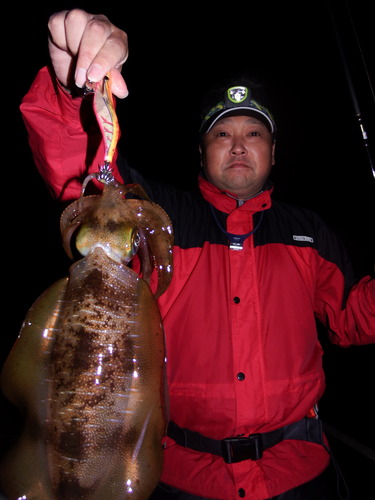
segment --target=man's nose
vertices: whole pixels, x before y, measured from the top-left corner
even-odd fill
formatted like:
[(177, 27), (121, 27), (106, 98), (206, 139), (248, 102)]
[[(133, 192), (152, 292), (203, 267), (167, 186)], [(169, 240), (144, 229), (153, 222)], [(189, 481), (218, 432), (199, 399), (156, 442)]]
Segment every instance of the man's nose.
[(247, 152), (247, 150), (242, 140), (238, 139), (236, 139), (233, 143), (232, 145), (231, 152), (232, 155), (245, 155)]

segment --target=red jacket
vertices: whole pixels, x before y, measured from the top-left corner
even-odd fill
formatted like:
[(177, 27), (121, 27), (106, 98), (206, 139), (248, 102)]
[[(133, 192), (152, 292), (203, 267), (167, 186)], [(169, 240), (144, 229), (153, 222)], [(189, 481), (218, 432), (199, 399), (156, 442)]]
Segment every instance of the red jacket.
[[(347, 258), (339, 242), (315, 214), (272, 200), (270, 187), (237, 208), (236, 201), (200, 177), (199, 191), (191, 193), (147, 181), (119, 160), (116, 177), (127, 182), (141, 182), (155, 201), (164, 207), (171, 217), (175, 234), (173, 279), (169, 289), (158, 299), (166, 334), (171, 419), (181, 426), (216, 439), (273, 430), (301, 419), (308, 414), (323, 394), (325, 385), (322, 363), (322, 350), (317, 337), (315, 318), (327, 325), (331, 341), (342, 346), (375, 342), (375, 281), (368, 276), (354, 285)], [(330, 456), (322, 446), (302, 441), (284, 441), (266, 450), (260, 460), (226, 464), (221, 457), (181, 447), (167, 437), (162, 482), (200, 496), (226, 500), (244, 497), (256, 500), (269, 498), (312, 479), (326, 468)], [(89, 172), (96, 171), (103, 158), (103, 146), (97, 149), (98, 137), (87, 133), (87, 124), (80, 121), (81, 98), (72, 98), (61, 91), (56, 95), (49, 73), (43, 68), (22, 103), (21, 107), (36, 165), (55, 197), (65, 201), (79, 197), (82, 181)], [(245, 240), (243, 250), (229, 249), (225, 230), (230, 233), (244, 234), (252, 231), (264, 213), (257, 230)], [(84, 102), (83, 116), (92, 113), (89, 104)]]

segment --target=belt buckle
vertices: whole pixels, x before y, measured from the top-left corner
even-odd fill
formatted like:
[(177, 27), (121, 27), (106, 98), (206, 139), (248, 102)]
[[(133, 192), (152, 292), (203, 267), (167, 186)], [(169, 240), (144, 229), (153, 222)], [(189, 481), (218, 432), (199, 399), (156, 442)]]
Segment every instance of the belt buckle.
[(247, 437), (232, 437), (223, 439), (221, 443), (222, 455), (225, 462), (229, 464), (238, 462), (249, 459), (256, 460), (262, 458), (263, 450), (262, 442), (259, 434), (252, 434)]

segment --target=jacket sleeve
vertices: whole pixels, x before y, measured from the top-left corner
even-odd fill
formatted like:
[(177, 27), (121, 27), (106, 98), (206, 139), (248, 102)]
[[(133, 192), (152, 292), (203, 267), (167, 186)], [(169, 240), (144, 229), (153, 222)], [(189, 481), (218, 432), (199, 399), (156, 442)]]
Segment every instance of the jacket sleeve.
[[(352, 345), (363, 345), (371, 343), (375, 343), (375, 280), (369, 276), (363, 278), (356, 284), (351, 289), (343, 309), (338, 316), (336, 320), (331, 320), (329, 324), (329, 329), (331, 333), (331, 339), (333, 343), (346, 347)], [(343, 332), (338, 335), (337, 332)]]
[(345, 248), (340, 240), (331, 232), (324, 231), (326, 234), (324, 246), (326, 250), (320, 254), (320, 267), (315, 292), (315, 311), (318, 318), (328, 329), (332, 343), (345, 347), (353, 345), (362, 345), (375, 343), (375, 280), (373, 276), (368, 275), (356, 282), (351, 263)]
[[(103, 162), (104, 154), (104, 145), (101, 133), (93, 111), (92, 96), (72, 96), (64, 91), (49, 68), (45, 67), (40, 70), (26, 95), (21, 101), (20, 110), (27, 130), (29, 143), (36, 166), (52, 195), (55, 199), (66, 202), (78, 198), (81, 192), (82, 183), (87, 175), (98, 170), (98, 166)], [(116, 153), (113, 164), (113, 175), (122, 182), (116, 166)], [(96, 188), (100, 190), (100, 183), (96, 183)]]

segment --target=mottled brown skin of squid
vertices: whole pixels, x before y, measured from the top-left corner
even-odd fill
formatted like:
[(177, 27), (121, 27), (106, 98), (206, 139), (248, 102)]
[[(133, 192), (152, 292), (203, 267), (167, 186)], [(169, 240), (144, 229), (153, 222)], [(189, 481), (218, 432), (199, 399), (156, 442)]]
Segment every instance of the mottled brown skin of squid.
[[(167, 422), (164, 331), (156, 301), (148, 283), (153, 266), (157, 265), (160, 278), (157, 294), (163, 293), (171, 278), (171, 256), (172, 234), (168, 217), (158, 206), (147, 201), (125, 200), (116, 188), (104, 190), (103, 196), (82, 198), (73, 203), (62, 216), (62, 232), (66, 249), (77, 227), (76, 245), (85, 257), (72, 264), (68, 278), (61, 279), (43, 293), (29, 310), (18, 338), (4, 366), (1, 377), (1, 386), (5, 396), (17, 406), (26, 418), (23, 432), (0, 466), (1, 488), (10, 500), (24, 496), (29, 500), (99, 500), (147, 499), (159, 481), (163, 462), (162, 439), (165, 434)], [(126, 265), (142, 245), (141, 255), (151, 260), (142, 264), (146, 281)]]

